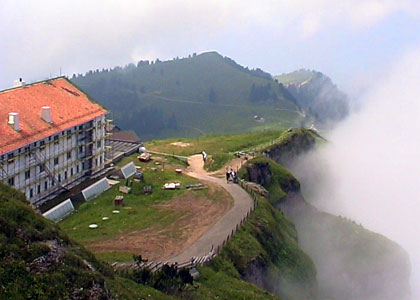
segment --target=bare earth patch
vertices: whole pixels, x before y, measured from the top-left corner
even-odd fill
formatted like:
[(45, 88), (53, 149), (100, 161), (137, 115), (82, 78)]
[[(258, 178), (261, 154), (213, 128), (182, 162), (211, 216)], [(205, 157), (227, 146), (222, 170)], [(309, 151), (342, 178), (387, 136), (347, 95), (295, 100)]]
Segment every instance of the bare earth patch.
[(178, 142), (174, 142), (170, 144), (172, 145), (182, 147), (184, 148), (189, 146), (191, 145), (190, 143)]
[(233, 201), (230, 195), (222, 188), (212, 183), (206, 182), (204, 183), (209, 186), (208, 195), (204, 195), (193, 191), (189, 191), (180, 196), (169, 201), (155, 206), (159, 209), (172, 211), (175, 215), (179, 216), (175, 222), (165, 228), (155, 228), (151, 227), (140, 231), (136, 231), (111, 239), (94, 243), (86, 246), (87, 248), (97, 253), (112, 252), (126, 252), (140, 254), (145, 258), (152, 260), (164, 260), (179, 253), (191, 245), (197, 240), (211, 227), (232, 207)]

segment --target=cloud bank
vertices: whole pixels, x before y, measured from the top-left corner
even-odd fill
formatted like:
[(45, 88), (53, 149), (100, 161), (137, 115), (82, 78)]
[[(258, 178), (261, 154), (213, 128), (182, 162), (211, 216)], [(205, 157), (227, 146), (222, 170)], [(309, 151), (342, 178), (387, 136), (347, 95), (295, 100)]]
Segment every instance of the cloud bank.
[(420, 90), (418, 82), (420, 75), (420, 48), (409, 53), (393, 66), (384, 78), (376, 84), (363, 100), (364, 106), (360, 112), (353, 115), (329, 136), (330, 143), (319, 151), (310, 155), (301, 162), (301, 166), (297, 167), (298, 177), (302, 178), (303, 187), (307, 189), (306, 199), (322, 209), (338, 215), (343, 215), (359, 222), (369, 229), (380, 233), (397, 242), (409, 253), (412, 264), (412, 300), (420, 300), (420, 137)]

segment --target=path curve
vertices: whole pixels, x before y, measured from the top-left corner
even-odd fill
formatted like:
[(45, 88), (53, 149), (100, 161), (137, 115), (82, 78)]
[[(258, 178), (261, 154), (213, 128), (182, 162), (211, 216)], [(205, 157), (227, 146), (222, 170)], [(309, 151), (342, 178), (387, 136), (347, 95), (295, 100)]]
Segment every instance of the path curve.
[(199, 257), (207, 254), (214, 246), (214, 249), (222, 245), (223, 242), (232, 231), (237, 229), (235, 228), (253, 207), (253, 200), (251, 196), (237, 184), (229, 183), (228, 185), (225, 178), (219, 178), (211, 176), (203, 169), (204, 163), (201, 155), (195, 155), (188, 158), (189, 167), (186, 170), (186, 174), (199, 180), (208, 181), (215, 183), (225, 189), (232, 197), (234, 202), (232, 208), (214, 225), (190, 246), (178, 255), (167, 260), (170, 263), (182, 263), (191, 260), (192, 257)]

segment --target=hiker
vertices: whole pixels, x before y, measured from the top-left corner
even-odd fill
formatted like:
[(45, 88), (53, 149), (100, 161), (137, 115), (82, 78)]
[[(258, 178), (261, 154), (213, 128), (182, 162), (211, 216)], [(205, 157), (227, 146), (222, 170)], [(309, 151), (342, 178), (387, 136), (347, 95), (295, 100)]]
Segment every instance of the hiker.
[(202, 155), (204, 163), (206, 163), (207, 157), (207, 153), (204, 151), (202, 151)]
[(238, 183), (238, 179), (237, 172), (233, 171), (233, 174), (232, 178), (233, 176), (233, 181), (234, 183)]
[(226, 177), (227, 183), (229, 183), (230, 177), (230, 173), (227, 169), (226, 173)]

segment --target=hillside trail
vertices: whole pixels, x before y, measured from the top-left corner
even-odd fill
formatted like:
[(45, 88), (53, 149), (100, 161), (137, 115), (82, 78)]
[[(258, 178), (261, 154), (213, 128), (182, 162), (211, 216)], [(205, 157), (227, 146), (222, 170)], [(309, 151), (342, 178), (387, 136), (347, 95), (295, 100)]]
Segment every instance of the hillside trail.
[[(217, 247), (222, 245), (224, 241), (232, 232), (241, 221), (253, 207), (253, 200), (251, 196), (237, 184), (231, 183), (227, 183), (225, 178), (216, 177), (212, 175), (220, 175), (224, 169), (217, 172), (209, 173), (204, 170), (204, 162), (201, 154), (189, 156), (188, 161), (189, 166), (186, 170), (186, 174), (199, 180), (212, 182), (225, 189), (233, 198), (233, 204), (230, 210), (214, 225), (207, 231), (196, 241), (191, 245), (185, 249), (180, 254), (168, 259), (168, 263), (180, 263), (188, 261), (193, 257), (199, 257), (207, 254), (212, 248), (216, 249)], [(236, 159), (228, 164), (236, 169), (242, 162)]]

